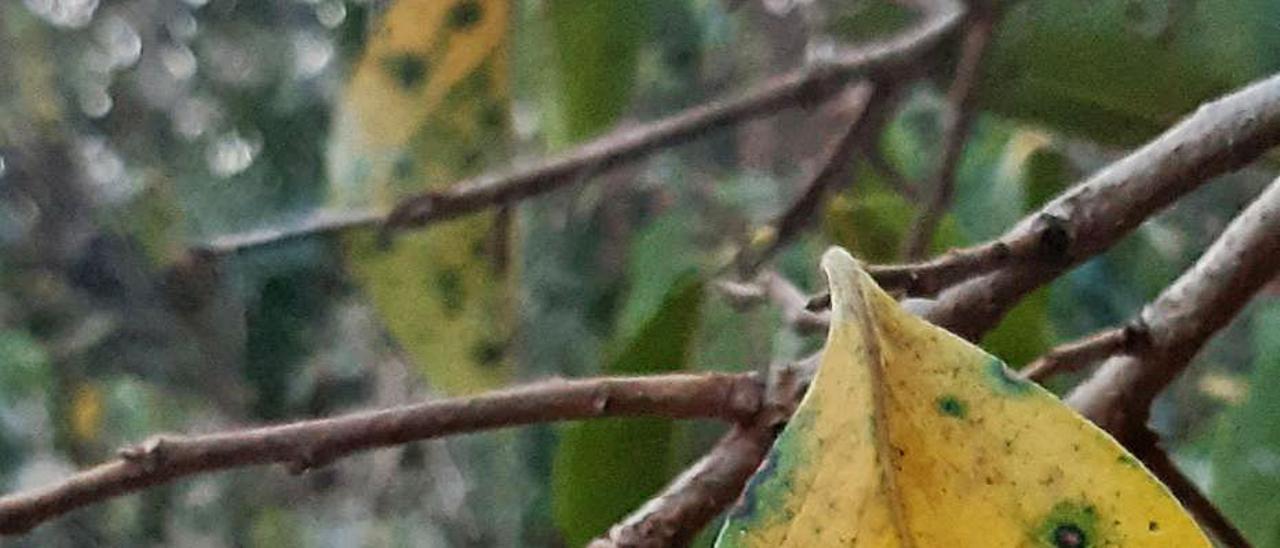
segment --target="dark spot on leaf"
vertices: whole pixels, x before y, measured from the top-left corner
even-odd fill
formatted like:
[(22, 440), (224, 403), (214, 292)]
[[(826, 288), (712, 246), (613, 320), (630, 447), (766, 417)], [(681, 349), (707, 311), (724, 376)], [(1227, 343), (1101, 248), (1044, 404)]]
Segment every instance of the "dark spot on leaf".
[(453, 6), (450, 10), (447, 16), (447, 24), (450, 29), (455, 30), (465, 30), (471, 28), (481, 21), (484, 15), (482, 5), (476, 0), (462, 0)]
[(1038, 530), (1038, 536), (1047, 541), (1049, 545), (1059, 548), (1078, 548), (1097, 545), (1109, 545), (1105, 535), (1099, 534), (1097, 511), (1093, 505), (1076, 502), (1060, 502), (1054, 506)]
[(496, 130), (505, 127), (507, 120), (507, 111), (505, 107), (496, 101), (487, 101), (480, 115), (480, 122), (483, 127), (490, 130)]
[(474, 171), (480, 167), (484, 157), (482, 152), (478, 150), (471, 150), (464, 153), (462, 160), (462, 169), (468, 172)]
[(383, 59), (382, 63), (383, 67), (400, 86), (406, 91), (415, 88), (425, 80), (429, 70), (429, 65), (422, 57), (416, 54), (406, 52), (388, 57)]
[(936, 402), (937, 408), (942, 414), (961, 419), (965, 418), (967, 414), (967, 407), (963, 401), (952, 395), (945, 395), (938, 398)]
[(446, 314), (455, 316), (462, 311), (465, 299), (464, 289), (460, 272), (455, 269), (447, 268), (437, 272), (435, 279), (435, 288), (444, 306)]
[(1054, 546), (1058, 548), (1080, 548), (1088, 546), (1088, 540), (1085, 534), (1080, 528), (1073, 524), (1064, 524), (1054, 528), (1052, 540)]
[(489, 367), (501, 366), (505, 352), (505, 345), (503, 342), (494, 340), (482, 340), (474, 345), (471, 350), (471, 355), (474, 360), (481, 365)]
[(1149, 521), (1148, 526), (1149, 533), (1150, 532), (1156, 532), (1159, 530), (1159, 526), (1158, 522), (1154, 521)]
[(393, 175), (395, 179), (404, 181), (412, 178), (416, 170), (416, 167), (412, 159), (408, 157), (402, 157), (396, 161), (393, 167)]

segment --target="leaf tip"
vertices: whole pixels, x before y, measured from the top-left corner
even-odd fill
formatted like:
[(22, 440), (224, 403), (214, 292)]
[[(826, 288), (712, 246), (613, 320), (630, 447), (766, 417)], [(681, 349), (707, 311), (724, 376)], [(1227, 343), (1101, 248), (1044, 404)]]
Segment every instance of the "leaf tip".
[(858, 321), (867, 317), (867, 306), (862, 289), (865, 274), (857, 260), (844, 247), (832, 246), (823, 255), (820, 264), (827, 278), (831, 296), (832, 325), (850, 321)]

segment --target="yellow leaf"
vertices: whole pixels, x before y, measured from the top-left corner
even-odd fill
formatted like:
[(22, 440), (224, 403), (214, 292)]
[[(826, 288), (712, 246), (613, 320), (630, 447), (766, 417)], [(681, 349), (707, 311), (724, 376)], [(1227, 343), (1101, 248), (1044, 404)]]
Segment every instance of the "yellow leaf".
[(1211, 546), (1206, 538), (1166, 488), (1114, 440), (1038, 386), (1012, 376), (1002, 362), (956, 336), (907, 313), (872, 281), (845, 250), (833, 247), (822, 259), (832, 294), (832, 322), (820, 369), (814, 384), (721, 533), (718, 546), (1015, 547), (1137, 546), (1170, 547)]
[[(439, 187), (481, 172), (506, 155), (509, 92), (506, 71), (510, 1), (506, 0), (396, 0), (379, 19), (338, 106), (328, 154), (331, 204), (340, 208), (386, 208), (408, 194)], [(447, 394), (473, 393), (505, 384), (513, 377), (513, 364), (506, 357), (514, 319), (507, 252), (511, 247), (509, 223), (498, 214), (486, 213), (452, 221), (398, 237), (391, 248), (382, 248), (372, 229), (344, 235), (342, 245), (352, 277), (372, 301), (386, 327), (419, 366), (432, 386)]]
[(78, 384), (74, 389), (72, 396), (72, 404), (70, 412), (70, 420), (71, 432), (78, 441), (90, 441), (96, 439), (101, 427), (104, 404), (102, 392), (97, 386), (90, 384)]

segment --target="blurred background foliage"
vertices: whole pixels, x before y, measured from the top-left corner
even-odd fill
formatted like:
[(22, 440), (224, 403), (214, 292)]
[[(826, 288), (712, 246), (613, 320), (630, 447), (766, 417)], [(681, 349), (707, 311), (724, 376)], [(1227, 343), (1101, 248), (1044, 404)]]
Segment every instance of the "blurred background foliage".
[[(442, 393), (419, 353), (388, 335), (389, 321), (352, 273), (350, 249), (330, 235), (288, 240), (218, 256), (189, 249), (225, 235), (292, 224), (334, 204), (330, 145), (343, 92), (390, 3), (355, 0), (10, 0), (0, 7), (0, 491), (43, 485), (156, 432), (201, 432), (417, 401)], [(510, 239), (516, 336), (506, 349), (516, 380), (599, 374), (758, 369), (814, 351), (822, 340), (790, 331), (772, 306), (737, 311), (710, 283), (730, 252), (792, 200), (835, 122), (816, 110), (793, 110), (711, 135), (518, 207)], [(300, 478), (258, 469), (190, 479), (73, 513), (13, 542), (17, 546), (145, 545), (220, 546), (554, 546), (579, 544), (617, 519), (706, 449), (721, 431), (716, 425), (641, 421), (603, 421), (420, 443), (358, 456)], [(979, 115), (959, 167), (955, 203), (932, 240), (934, 252), (991, 238), (1056, 193), (1154, 135), (1202, 102), (1280, 68), (1280, 2), (1273, 0), (1101, 0), (1008, 1), (979, 84)], [(564, 149), (609, 129), (668, 114), (803, 63), (833, 43), (872, 40), (910, 23), (911, 14), (886, 1), (511, 0), (506, 68), (502, 68), (510, 146), (483, 166), (490, 169)], [(1259, 546), (1280, 546), (1280, 420), (1280, 290), (1272, 285), (1157, 404), (1155, 424), (1179, 462)], [(1170, 282), (1274, 173), (1270, 164), (1222, 178), (1153, 219), (1118, 246), (1026, 299), (983, 344), (1017, 367), (1054, 345), (1126, 319)], [(945, 47), (924, 66), (929, 77), (903, 92), (875, 146), (876, 162), (859, 153), (849, 185), (830, 200), (819, 225), (776, 258), (773, 267), (809, 291), (820, 287), (813, 262), (825, 245), (842, 243), (872, 262), (896, 261), (940, 152), (940, 115), (955, 48)], [(449, 291), (446, 275), (421, 291)], [(493, 88), (459, 92), (460, 105)], [(458, 176), (482, 169), (446, 164)]]

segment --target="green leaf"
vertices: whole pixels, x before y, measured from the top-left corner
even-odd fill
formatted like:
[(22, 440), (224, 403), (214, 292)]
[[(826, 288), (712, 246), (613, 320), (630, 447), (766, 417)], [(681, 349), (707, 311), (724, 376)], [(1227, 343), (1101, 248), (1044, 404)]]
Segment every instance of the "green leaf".
[(3, 401), (13, 401), (31, 393), (36, 393), (47, 388), (50, 381), (50, 372), (48, 368), (48, 359), (44, 350), (37, 341), (24, 331), (16, 330), (0, 330), (0, 369), (0, 395), (3, 395)]
[(1253, 374), (1244, 403), (1226, 413), (1217, 441), (1214, 445), (1212, 495), (1221, 509), (1258, 548), (1280, 547), (1280, 506), (1275, 503), (1276, 492), (1280, 492), (1280, 409), (1280, 301), (1272, 299), (1263, 306), (1253, 318), (1252, 333), (1254, 356)]
[[(579, 547), (601, 533), (661, 488), (671, 477), (674, 425), (667, 419), (607, 419), (573, 425), (565, 431), (554, 463), (553, 476), (553, 517), (569, 545)], [(703, 284), (693, 272), (687, 272), (672, 285), (660, 308), (604, 369), (605, 374), (622, 375), (664, 373), (683, 369), (689, 358), (702, 303)]]
[(553, 140), (564, 142), (573, 142), (593, 136), (610, 125), (629, 103), (636, 71), (639, 49), (648, 28), (648, 9), (644, 2), (608, 0), (551, 0), (547, 5), (554, 47), (559, 96), (559, 110), (562, 115), (563, 133)]
[(1034, 121), (1109, 144), (1134, 145), (1148, 139), (1200, 103), (1274, 71), (1280, 58), (1275, 55), (1280, 38), (1273, 25), (1280, 13), (1280, 4), (1266, 0), (1201, 0), (1193, 2), (1138, 0), (1111, 0), (1091, 2), (1085, 10), (1077, 0), (1029, 0), (1012, 7), (999, 26), (990, 54), (985, 62), (979, 95), (983, 108), (1021, 119)]

